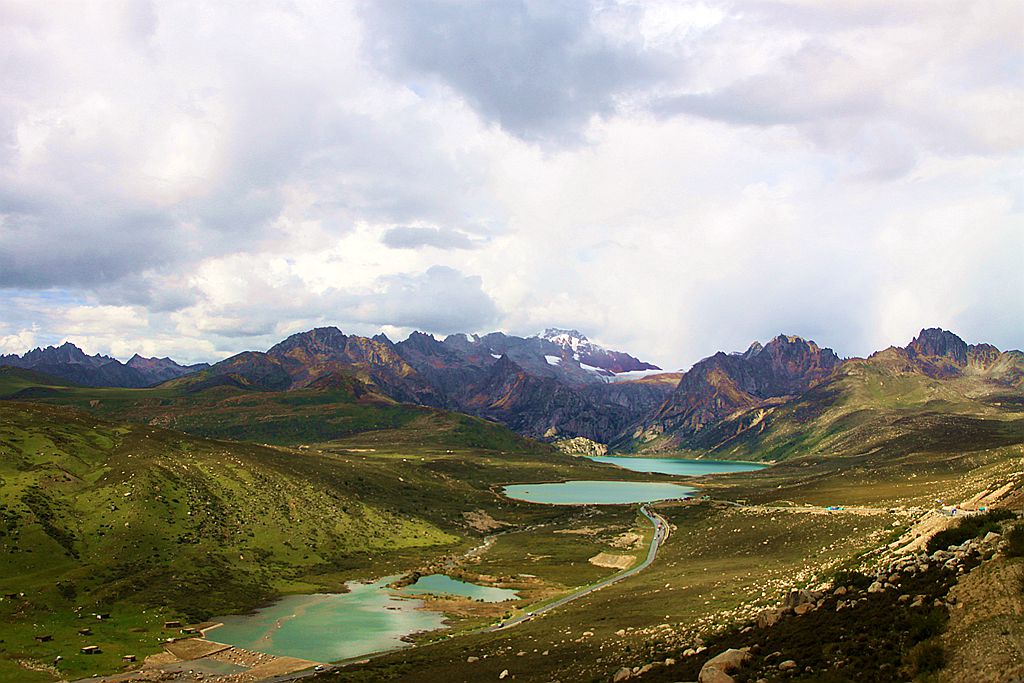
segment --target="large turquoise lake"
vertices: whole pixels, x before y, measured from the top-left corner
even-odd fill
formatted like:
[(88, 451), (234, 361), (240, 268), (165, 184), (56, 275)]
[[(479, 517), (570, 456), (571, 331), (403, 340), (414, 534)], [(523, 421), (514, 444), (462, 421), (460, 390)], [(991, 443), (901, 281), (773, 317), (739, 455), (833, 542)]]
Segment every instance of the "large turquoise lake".
[(348, 583), (349, 592), (341, 594), (321, 594), (288, 596), (271, 606), (251, 614), (223, 617), (224, 625), (208, 632), (207, 636), (210, 640), (260, 652), (324, 662), (347, 658), (407, 646), (400, 638), (413, 633), (443, 628), (443, 613), (420, 609), (423, 605), (422, 600), (396, 597), (385, 587), (398, 577), (391, 576), (370, 584)]
[(634, 471), (641, 472), (660, 473), (683, 476), (699, 476), (708, 474), (752, 471), (762, 469), (767, 465), (745, 462), (683, 459), (677, 458), (628, 457), (612, 456), (589, 456), (590, 459), (596, 462), (613, 464)]
[(508, 497), (531, 502), (553, 504), (573, 505), (588, 504), (618, 504), (637, 503), (682, 498), (694, 494), (697, 490), (692, 487), (671, 483), (651, 482), (603, 481), (585, 481), (581, 480), (557, 483), (523, 484), (507, 485), (503, 490)]

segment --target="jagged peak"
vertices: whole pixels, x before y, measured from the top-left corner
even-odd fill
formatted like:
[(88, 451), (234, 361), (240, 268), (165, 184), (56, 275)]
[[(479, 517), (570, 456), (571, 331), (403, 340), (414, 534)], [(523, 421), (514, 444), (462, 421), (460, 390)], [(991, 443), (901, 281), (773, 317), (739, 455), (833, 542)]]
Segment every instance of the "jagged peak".
[(275, 353), (289, 350), (301, 345), (309, 346), (311, 344), (331, 344), (340, 345), (348, 338), (340, 329), (334, 326), (326, 326), (313, 328), (309, 330), (292, 334), (285, 339), (269, 349), (267, 353)]
[(578, 339), (584, 342), (589, 341), (587, 337), (582, 333), (575, 329), (570, 329), (553, 327), (551, 328), (547, 328), (541, 333), (534, 335), (537, 337), (551, 340), (557, 337), (565, 337)]
[(955, 333), (937, 327), (922, 329), (920, 333), (914, 338), (906, 348), (911, 357), (922, 356), (939, 356), (951, 358), (960, 364), (966, 364), (968, 357), (968, 344)]

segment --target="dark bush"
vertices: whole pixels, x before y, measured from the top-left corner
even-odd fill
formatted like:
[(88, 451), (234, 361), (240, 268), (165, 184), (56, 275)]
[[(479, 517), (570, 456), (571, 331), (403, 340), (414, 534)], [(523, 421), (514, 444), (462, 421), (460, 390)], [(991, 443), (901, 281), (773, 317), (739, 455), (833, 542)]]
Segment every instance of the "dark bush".
[(1015, 518), (1015, 514), (1007, 510), (993, 510), (982, 514), (965, 517), (959, 521), (958, 525), (935, 534), (927, 543), (927, 552), (932, 553), (938, 550), (943, 550), (952, 545), (960, 545), (966, 541), (984, 535), (989, 532), (999, 530), (999, 523), (1005, 520)]
[(1024, 525), (1020, 524), (1016, 524), (1007, 532), (1006, 537), (1007, 545), (1005, 554), (1009, 557), (1020, 557), (1024, 556)]
[(872, 578), (862, 573), (854, 571), (844, 571), (836, 572), (832, 582), (833, 588), (837, 588), (841, 586), (847, 587), (851, 586), (861, 589), (865, 589), (869, 587), (873, 581)]
[(906, 670), (913, 677), (938, 671), (945, 665), (946, 660), (944, 648), (941, 642), (937, 637), (919, 643), (910, 650), (906, 659)]

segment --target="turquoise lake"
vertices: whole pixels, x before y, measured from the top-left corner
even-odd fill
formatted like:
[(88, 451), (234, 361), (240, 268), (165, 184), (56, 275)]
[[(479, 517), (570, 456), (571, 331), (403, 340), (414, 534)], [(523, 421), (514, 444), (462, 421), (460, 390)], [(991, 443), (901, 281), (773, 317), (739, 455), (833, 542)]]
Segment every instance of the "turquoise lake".
[(613, 456), (587, 456), (592, 460), (596, 462), (613, 464), (633, 471), (642, 472), (660, 473), (683, 476), (699, 476), (708, 474), (753, 471), (762, 469), (768, 465), (744, 462), (704, 460), (673, 458), (627, 457)]
[(503, 492), (509, 497), (530, 502), (554, 504), (621, 504), (647, 502), (679, 498), (693, 495), (698, 489), (678, 484), (653, 482), (595, 481), (581, 481), (559, 483), (517, 484), (504, 487)]
[(320, 594), (288, 596), (276, 603), (253, 614), (229, 616), (220, 619), (225, 625), (207, 632), (210, 640), (261, 652), (325, 662), (408, 646), (400, 637), (414, 633), (442, 628), (444, 620), (443, 613), (420, 609), (423, 605), (423, 600), (393, 596), (385, 586), (398, 578), (391, 575), (371, 584), (349, 583), (350, 592), (341, 594)]
[(400, 589), (403, 594), (415, 594), (454, 595), (487, 602), (499, 602), (518, 599), (518, 591), (494, 587), (482, 586), (454, 579), (444, 574), (434, 574), (421, 577), (416, 583)]

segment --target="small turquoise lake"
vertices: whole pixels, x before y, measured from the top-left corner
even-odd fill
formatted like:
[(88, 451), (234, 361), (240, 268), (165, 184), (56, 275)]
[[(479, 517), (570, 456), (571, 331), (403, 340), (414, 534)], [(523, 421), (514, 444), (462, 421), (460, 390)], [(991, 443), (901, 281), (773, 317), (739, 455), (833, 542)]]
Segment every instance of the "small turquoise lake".
[(768, 465), (755, 463), (730, 461), (699, 460), (674, 458), (628, 457), (614, 456), (588, 456), (591, 461), (613, 464), (633, 471), (649, 473), (661, 473), (682, 476), (698, 476), (710, 474), (752, 471), (762, 469)]
[(530, 502), (569, 505), (594, 504), (622, 504), (648, 502), (680, 498), (692, 495), (698, 490), (692, 487), (671, 483), (652, 482), (604, 481), (587, 481), (582, 480), (558, 483), (516, 484), (504, 487), (503, 492), (508, 497)]
[(500, 602), (518, 599), (518, 592), (514, 590), (479, 585), (454, 579), (444, 574), (434, 574), (421, 577), (416, 583), (402, 588), (401, 593), (409, 594), (454, 595), (487, 602)]
[(336, 594), (292, 595), (250, 615), (234, 615), (220, 619), (224, 625), (208, 632), (207, 636), (210, 640), (270, 654), (327, 662), (408, 646), (401, 638), (412, 633), (442, 628), (445, 616), (441, 613), (422, 609), (423, 600), (397, 597), (385, 587), (398, 577), (391, 576), (372, 583), (348, 583), (349, 593)]

